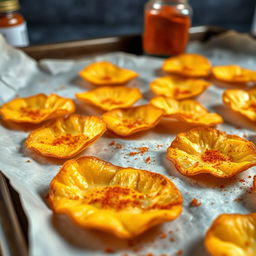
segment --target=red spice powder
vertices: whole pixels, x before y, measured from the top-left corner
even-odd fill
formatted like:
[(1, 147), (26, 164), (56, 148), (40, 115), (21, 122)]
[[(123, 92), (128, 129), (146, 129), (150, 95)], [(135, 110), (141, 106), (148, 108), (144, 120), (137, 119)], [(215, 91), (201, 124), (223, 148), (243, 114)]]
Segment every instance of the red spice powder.
[(39, 119), (43, 117), (44, 115), (45, 117), (45, 113), (42, 113), (40, 109), (32, 109), (24, 107), (21, 107), (20, 110), (22, 112), (21, 114), (22, 118), (23, 116), (27, 116), (31, 118), (33, 120)]
[(167, 236), (168, 235), (163, 232), (161, 232), (159, 237), (162, 239), (165, 239)]
[(146, 164), (150, 163), (151, 159), (152, 158), (148, 157), (144, 160)]
[(182, 256), (183, 254), (183, 250), (179, 250), (176, 252), (176, 256)]
[(181, 94), (188, 94), (192, 92), (189, 90), (182, 90), (178, 88), (175, 88), (174, 92), (174, 96), (177, 96)]
[(70, 146), (75, 144), (79, 142), (78, 141), (83, 137), (83, 139), (88, 139), (88, 137), (83, 135), (72, 136), (71, 134), (66, 134), (68, 135), (64, 135), (59, 137), (55, 139), (54, 140), (51, 144), (54, 146), (60, 145), (62, 144)]
[(147, 152), (148, 152), (149, 148), (147, 147), (140, 147), (135, 149), (139, 150), (136, 152), (131, 152), (127, 155), (132, 156), (139, 154), (142, 155)]
[(114, 141), (113, 141), (109, 143), (109, 146), (114, 146), (116, 142)]
[(128, 128), (132, 128), (143, 125), (143, 124), (146, 125), (148, 124), (144, 121), (140, 120), (124, 119), (122, 122), (122, 124), (120, 122), (120, 125), (122, 125), (126, 126)]
[(110, 146), (114, 146), (116, 150), (117, 149), (122, 149), (123, 145), (115, 142), (116, 141), (113, 141), (108, 144)]
[(170, 237), (172, 238), (168, 239), (172, 242), (175, 242), (175, 238)]
[(205, 162), (209, 162), (214, 163), (218, 161), (229, 161), (232, 159), (229, 157), (225, 156), (217, 150), (212, 150), (206, 149), (205, 153), (201, 156), (201, 159)]
[(240, 184), (241, 183), (245, 183), (245, 180), (243, 179), (239, 179)]
[(189, 206), (192, 207), (197, 207), (201, 206), (201, 202), (197, 201), (199, 200), (195, 198), (193, 198), (190, 203)]
[(105, 251), (105, 253), (114, 253), (115, 251), (111, 248), (106, 248)]
[(120, 187), (106, 187), (102, 189), (100, 189), (95, 191), (86, 198), (88, 204), (96, 204), (100, 205), (101, 208), (106, 209), (110, 209), (121, 210), (127, 207), (127, 206), (136, 207), (140, 207), (141, 205), (141, 200), (143, 199), (143, 195), (134, 191), (134, 190), (128, 188)]
[(252, 189), (255, 193), (256, 191), (256, 174), (253, 178), (253, 184)]
[(235, 202), (240, 203), (242, 200), (242, 198), (238, 198), (234, 199)]

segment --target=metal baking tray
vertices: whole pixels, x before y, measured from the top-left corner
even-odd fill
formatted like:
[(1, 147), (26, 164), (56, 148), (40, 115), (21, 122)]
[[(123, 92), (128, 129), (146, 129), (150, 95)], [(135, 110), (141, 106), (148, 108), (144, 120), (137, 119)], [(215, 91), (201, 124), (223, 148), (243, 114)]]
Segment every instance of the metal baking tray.
[[(28, 55), (37, 60), (45, 58), (64, 59), (75, 59), (116, 51), (120, 51), (139, 55), (143, 55), (142, 42), (142, 35), (129, 35), (127, 36), (117, 36), (84, 40), (40, 45), (32, 46), (21, 48)], [(0, 171), (0, 223), (4, 237), (3, 241), (0, 241), (0, 255), (24, 256), (28, 255), (29, 242), (28, 239), (28, 222), (19, 200), (19, 196), (11, 186), (9, 182)], [(190, 27), (189, 38), (190, 41), (206, 41), (211, 38), (227, 31), (226, 29), (218, 27), (206, 26)]]

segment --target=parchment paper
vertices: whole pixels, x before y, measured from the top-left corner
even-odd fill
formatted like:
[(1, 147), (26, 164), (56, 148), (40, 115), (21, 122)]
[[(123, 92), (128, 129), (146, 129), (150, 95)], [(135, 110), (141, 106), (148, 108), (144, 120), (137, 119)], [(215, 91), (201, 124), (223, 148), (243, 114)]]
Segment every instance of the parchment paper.
[[(13, 130), (0, 126), (0, 168), (10, 180), (13, 187), (19, 192), (29, 223), (30, 256), (53, 256), (103, 255), (108, 251), (113, 251), (113, 255), (146, 255), (150, 252), (154, 255), (172, 255), (203, 256), (208, 255), (203, 245), (203, 240), (205, 232), (215, 217), (222, 213), (246, 213), (256, 211), (255, 200), (255, 195), (248, 192), (256, 169), (252, 168), (232, 179), (217, 179), (209, 176), (190, 178), (180, 175), (166, 158), (166, 150), (177, 133), (189, 129), (177, 123), (164, 120), (155, 129), (124, 139), (119, 138), (108, 132), (94, 144), (84, 151), (81, 155), (93, 155), (117, 165), (144, 169), (163, 174), (172, 180), (183, 194), (184, 200), (182, 215), (177, 219), (154, 228), (130, 242), (120, 240), (108, 234), (98, 231), (83, 230), (76, 226), (66, 216), (55, 216), (48, 207), (45, 199), (51, 179), (55, 176), (63, 162), (57, 162), (33, 155), (24, 149), (24, 141), (29, 132)], [(56, 93), (65, 97), (75, 98), (74, 94), (88, 89), (92, 87), (80, 79), (77, 74), (87, 64), (96, 60), (108, 60), (122, 67), (133, 69), (140, 74), (139, 78), (131, 82), (128, 86), (137, 87), (144, 93), (144, 99), (136, 104), (144, 103), (153, 96), (149, 91), (149, 82), (160, 74), (159, 70), (163, 60), (146, 56), (140, 57), (123, 53), (113, 53), (77, 61), (62, 61), (50, 60), (42, 61), (39, 65), (21, 52), (7, 45), (0, 36), (0, 99), (1, 103), (5, 102), (18, 95), (23, 97), (39, 93)], [(197, 42), (191, 43), (188, 47), (188, 51), (200, 53), (209, 58), (214, 65), (229, 64), (238, 64), (249, 68), (256, 69), (256, 42), (247, 36), (232, 32), (215, 38), (204, 44)], [(251, 141), (255, 140), (254, 131), (255, 127), (252, 123), (232, 112), (222, 105), (221, 96), (224, 89), (213, 85), (197, 99), (212, 111), (217, 112), (222, 115), (226, 123), (217, 127), (229, 133), (247, 137)], [(93, 107), (77, 103), (78, 112), (84, 114), (102, 114)], [(129, 152), (143, 146), (149, 147), (149, 151), (142, 155), (128, 156)], [(195, 197), (202, 204), (198, 207), (189, 207), (190, 202)], [(122, 148), (108, 145), (113, 141), (122, 144)], [(150, 156), (151, 161), (147, 164), (145, 159)]]

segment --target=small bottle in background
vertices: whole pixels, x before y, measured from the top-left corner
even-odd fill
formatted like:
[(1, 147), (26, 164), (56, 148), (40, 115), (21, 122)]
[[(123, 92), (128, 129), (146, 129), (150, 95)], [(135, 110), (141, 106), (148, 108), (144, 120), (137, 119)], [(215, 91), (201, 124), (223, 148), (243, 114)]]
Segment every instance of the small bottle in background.
[(12, 45), (17, 47), (21, 47), (28, 46), (29, 44), (27, 29), (26, 21), (23, 17), (18, 11), (20, 8), (18, 0), (0, 0), (0, 34), (2, 34), (5, 38), (8, 43)]
[(144, 20), (144, 25), (143, 48), (146, 53), (151, 55), (166, 56), (170, 56), (180, 54), (184, 52), (187, 44), (189, 34), (189, 30), (191, 22), (191, 16), (192, 10), (186, 0), (151, 0), (145, 5)]

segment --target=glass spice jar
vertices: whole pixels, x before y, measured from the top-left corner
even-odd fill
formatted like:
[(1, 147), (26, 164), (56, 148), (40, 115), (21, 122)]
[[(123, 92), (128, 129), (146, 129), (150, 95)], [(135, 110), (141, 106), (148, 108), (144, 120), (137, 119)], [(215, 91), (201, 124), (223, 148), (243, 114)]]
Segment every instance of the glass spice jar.
[(191, 20), (192, 10), (190, 6), (186, 0), (152, 0), (147, 2), (145, 6), (144, 19), (144, 27), (143, 44), (143, 48), (145, 53), (150, 55), (167, 56), (171, 56), (183, 53), (185, 50), (188, 39), (189, 31)]
[(0, 34), (2, 34), (5, 38), (8, 43), (14, 46), (22, 47), (24, 46), (28, 46), (29, 43), (26, 23), (23, 17), (18, 11), (20, 7), (19, 4), (18, 0), (0, 0)]

